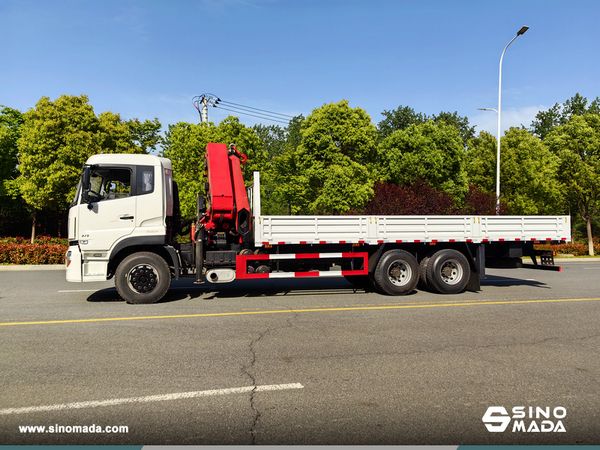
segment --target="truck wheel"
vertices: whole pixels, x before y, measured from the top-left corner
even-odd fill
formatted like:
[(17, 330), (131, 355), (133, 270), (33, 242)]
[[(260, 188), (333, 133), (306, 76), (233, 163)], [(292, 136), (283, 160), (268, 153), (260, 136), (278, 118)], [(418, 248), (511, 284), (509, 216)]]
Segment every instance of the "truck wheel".
[(464, 291), (468, 283), (470, 276), (470, 266), (465, 256), (461, 253), (455, 250), (449, 249), (445, 249), (439, 251), (432, 256), (427, 264), (426, 275), (428, 286), (438, 293), (445, 294), (456, 294)]
[(115, 278), (115, 285), (119, 294), (127, 303), (138, 304), (154, 303), (162, 299), (170, 287), (171, 279), (169, 268), (165, 260), (160, 256), (150, 252), (139, 252), (126, 257), (119, 265), (116, 271)]
[(374, 281), (377, 288), (389, 295), (406, 295), (414, 290), (419, 280), (419, 266), (415, 258), (408, 252), (401, 250), (390, 250), (384, 254), (377, 264), (374, 274)]
[(427, 272), (427, 266), (431, 256), (427, 256), (422, 259), (419, 266), (419, 286), (424, 289), (428, 287), (428, 283), (426, 274)]

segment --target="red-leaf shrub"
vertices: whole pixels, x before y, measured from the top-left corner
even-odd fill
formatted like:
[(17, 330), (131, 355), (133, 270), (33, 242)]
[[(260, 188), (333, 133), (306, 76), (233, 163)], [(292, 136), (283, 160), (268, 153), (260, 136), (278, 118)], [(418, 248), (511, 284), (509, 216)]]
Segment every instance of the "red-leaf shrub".
[(456, 214), (456, 207), (454, 202), (451, 197), (444, 193), (436, 190), (421, 182), (416, 183), (412, 186), (396, 185), (378, 181), (374, 187), (374, 198), (366, 205), (365, 214), (372, 215), (439, 215)]
[(56, 264), (63, 264), (65, 255), (68, 248), (68, 241), (63, 239), (44, 237), (38, 237), (32, 245), (29, 240), (22, 238), (0, 238), (0, 264), (33, 265)]
[[(541, 244), (535, 245), (534, 249), (545, 250), (550, 250), (555, 252), (558, 254), (568, 254), (576, 256), (585, 256), (589, 255), (589, 249), (588, 244), (564, 243), (566, 244), (557, 244), (553, 245), (549, 244)], [(600, 244), (594, 243), (594, 251), (595, 255), (600, 254)]]
[[(385, 182), (378, 181), (374, 187), (374, 198), (366, 205), (364, 213), (371, 215), (494, 215), (496, 211), (496, 199), (494, 195), (485, 193), (475, 185), (470, 184), (462, 206), (446, 193), (435, 189), (420, 181), (411, 186), (389, 184)], [(501, 214), (506, 213), (506, 208), (501, 206)]]

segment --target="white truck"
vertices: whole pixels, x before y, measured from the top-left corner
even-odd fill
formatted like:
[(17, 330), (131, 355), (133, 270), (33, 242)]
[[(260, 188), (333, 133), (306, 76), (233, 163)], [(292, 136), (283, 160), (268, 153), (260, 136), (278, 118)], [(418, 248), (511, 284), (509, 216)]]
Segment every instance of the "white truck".
[[(151, 303), (159, 301), (167, 292), (173, 278), (196, 277), (196, 282), (219, 284), (241, 279), (342, 276), (356, 285), (391, 295), (403, 295), (412, 292), (418, 285), (441, 294), (451, 294), (480, 289), (480, 280), (485, 278), (485, 267), (527, 267), (560, 271), (554, 264), (552, 253), (534, 250), (534, 244), (540, 242), (567, 242), (571, 240), (570, 216), (262, 216), (260, 205), (260, 176), (255, 171), (252, 185), (245, 186), (240, 165), (247, 159), (232, 145), (208, 144), (203, 163), (207, 172), (206, 197), (198, 195), (196, 217), (182, 222), (179, 212), (179, 200), (170, 160), (151, 155), (107, 154), (91, 156), (84, 166), (76, 197), (69, 211), (69, 247), (66, 257), (66, 278), (72, 282), (102, 281), (114, 278), (116, 288), (123, 299), (131, 303)], [(190, 228), (191, 243), (176, 243), (174, 237)], [(522, 265), (522, 257), (530, 257), (534, 264)]]

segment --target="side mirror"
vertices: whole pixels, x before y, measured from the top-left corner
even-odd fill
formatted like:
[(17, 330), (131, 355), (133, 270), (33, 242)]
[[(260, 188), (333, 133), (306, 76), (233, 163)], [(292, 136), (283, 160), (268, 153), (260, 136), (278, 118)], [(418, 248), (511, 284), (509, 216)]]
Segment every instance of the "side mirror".
[(87, 165), (83, 165), (82, 182), (82, 191), (87, 192), (90, 188), (91, 170), (91, 166)]

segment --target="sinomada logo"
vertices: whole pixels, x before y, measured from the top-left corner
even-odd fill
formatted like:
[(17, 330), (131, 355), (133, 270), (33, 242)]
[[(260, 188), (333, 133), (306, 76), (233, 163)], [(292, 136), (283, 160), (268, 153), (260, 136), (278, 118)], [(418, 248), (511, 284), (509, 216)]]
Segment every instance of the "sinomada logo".
[(503, 432), (507, 430), (512, 421), (512, 432), (566, 432), (562, 419), (566, 417), (566, 408), (560, 406), (552, 409), (549, 407), (533, 407), (517, 406), (512, 408), (512, 414), (511, 416), (503, 406), (493, 406), (488, 408), (482, 419), (489, 432)]

